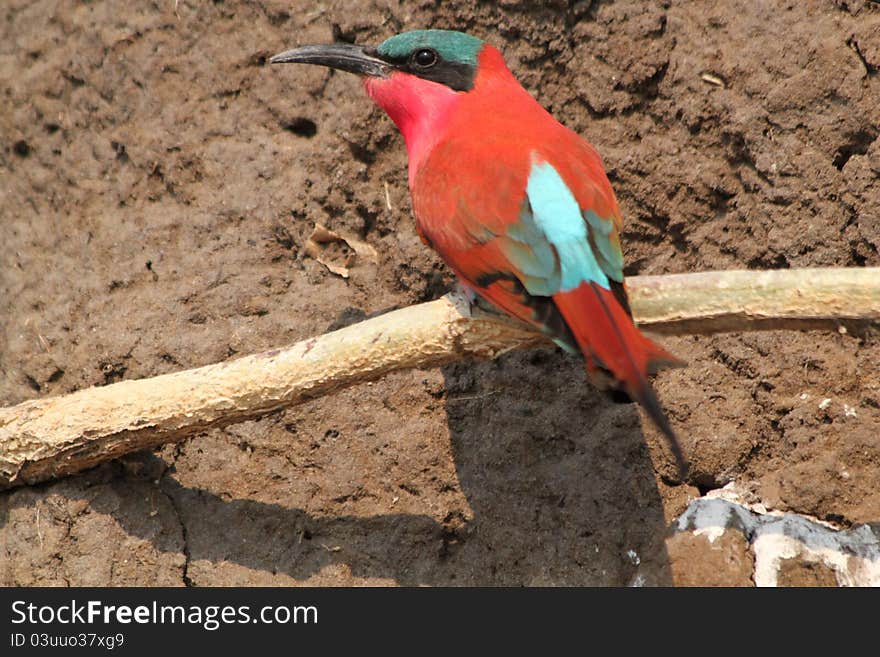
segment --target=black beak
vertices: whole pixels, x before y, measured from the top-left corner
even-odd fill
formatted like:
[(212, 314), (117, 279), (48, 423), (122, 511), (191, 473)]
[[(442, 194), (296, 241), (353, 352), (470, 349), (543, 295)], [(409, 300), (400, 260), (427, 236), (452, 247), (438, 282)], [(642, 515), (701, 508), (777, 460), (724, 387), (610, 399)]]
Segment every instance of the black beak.
[(371, 77), (385, 77), (390, 69), (389, 63), (379, 58), (372, 49), (350, 44), (339, 43), (328, 45), (316, 45), (304, 46), (286, 51), (272, 57), (269, 63), (297, 63), (316, 64)]

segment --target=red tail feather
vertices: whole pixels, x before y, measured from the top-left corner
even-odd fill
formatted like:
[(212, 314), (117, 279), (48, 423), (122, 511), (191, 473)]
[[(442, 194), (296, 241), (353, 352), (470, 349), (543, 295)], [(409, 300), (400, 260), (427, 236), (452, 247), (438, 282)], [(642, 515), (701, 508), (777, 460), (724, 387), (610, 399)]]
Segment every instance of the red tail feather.
[(678, 365), (682, 362), (641, 333), (630, 317), (611, 292), (594, 283), (584, 282), (576, 289), (554, 295), (554, 300), (585, 356), (588, 372), (601, 365), (608, 370), (625, 385), (627, 392), (640, 403), (667, 439), (683, 479), (686, 475), (688, 466), (676, 437), (649, 381), (646, 376), (658, 367), (665, 365)]

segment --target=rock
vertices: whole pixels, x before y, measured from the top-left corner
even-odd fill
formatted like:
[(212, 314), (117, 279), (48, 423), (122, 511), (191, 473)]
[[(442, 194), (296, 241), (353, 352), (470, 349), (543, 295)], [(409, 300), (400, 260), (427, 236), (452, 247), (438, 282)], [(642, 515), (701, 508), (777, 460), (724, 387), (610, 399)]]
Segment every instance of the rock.
[(880, 586), (880, 527), (862, 525), (843, 530), (811, 518), (792, 513), (766, 512), (761, 506), (751, 507), (711, 494), (692, 502), (673, 525), (674, 534), (665, 541), (673, 584), (687, 586)]

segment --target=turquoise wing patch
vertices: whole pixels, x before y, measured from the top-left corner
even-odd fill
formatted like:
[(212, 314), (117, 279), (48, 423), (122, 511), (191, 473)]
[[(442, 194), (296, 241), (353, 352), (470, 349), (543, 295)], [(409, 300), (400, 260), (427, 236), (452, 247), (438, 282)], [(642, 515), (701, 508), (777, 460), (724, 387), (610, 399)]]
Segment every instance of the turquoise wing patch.
[(624, 278), (623, 269), (623, 255), (618, 242), (612, 243), (611, 236), (614, 226), (612, 221), (601, 217), (591, 210), (586, 210), (583, 215), (591, 231), (591, 242), (600, 265), (609, 278), (622, 284)]
[(518, 222), (511, 225), (503, 236), (499, 236), (501, 250), (516, 268), (526, 290), (532, 295), (547, 296), (577, 288), (584, 282), (594, 282), (609, 290), (609, 277), (617, 281), (623, 281), (623, 257), (609, 240), (614, 225), (590, 211), (582, 213), (577, 200), (554, 167), (547, 162), (534, 162), (528, 179), (526, 197)]

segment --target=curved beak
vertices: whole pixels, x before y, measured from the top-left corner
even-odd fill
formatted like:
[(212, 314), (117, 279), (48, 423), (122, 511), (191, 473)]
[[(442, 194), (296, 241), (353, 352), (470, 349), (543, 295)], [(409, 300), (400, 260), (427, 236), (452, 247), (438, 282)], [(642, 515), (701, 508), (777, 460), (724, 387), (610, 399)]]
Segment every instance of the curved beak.
[(327, 45), (310, 45), (292, 49), (273, 56), (270, 60), (271, 64), (286, 63), (298, 63), (315, 64), (370, 77), (385, 77), (390, 69), (389, 63), (379, 58), (372, 49), (351, 44), (340, 43)]

